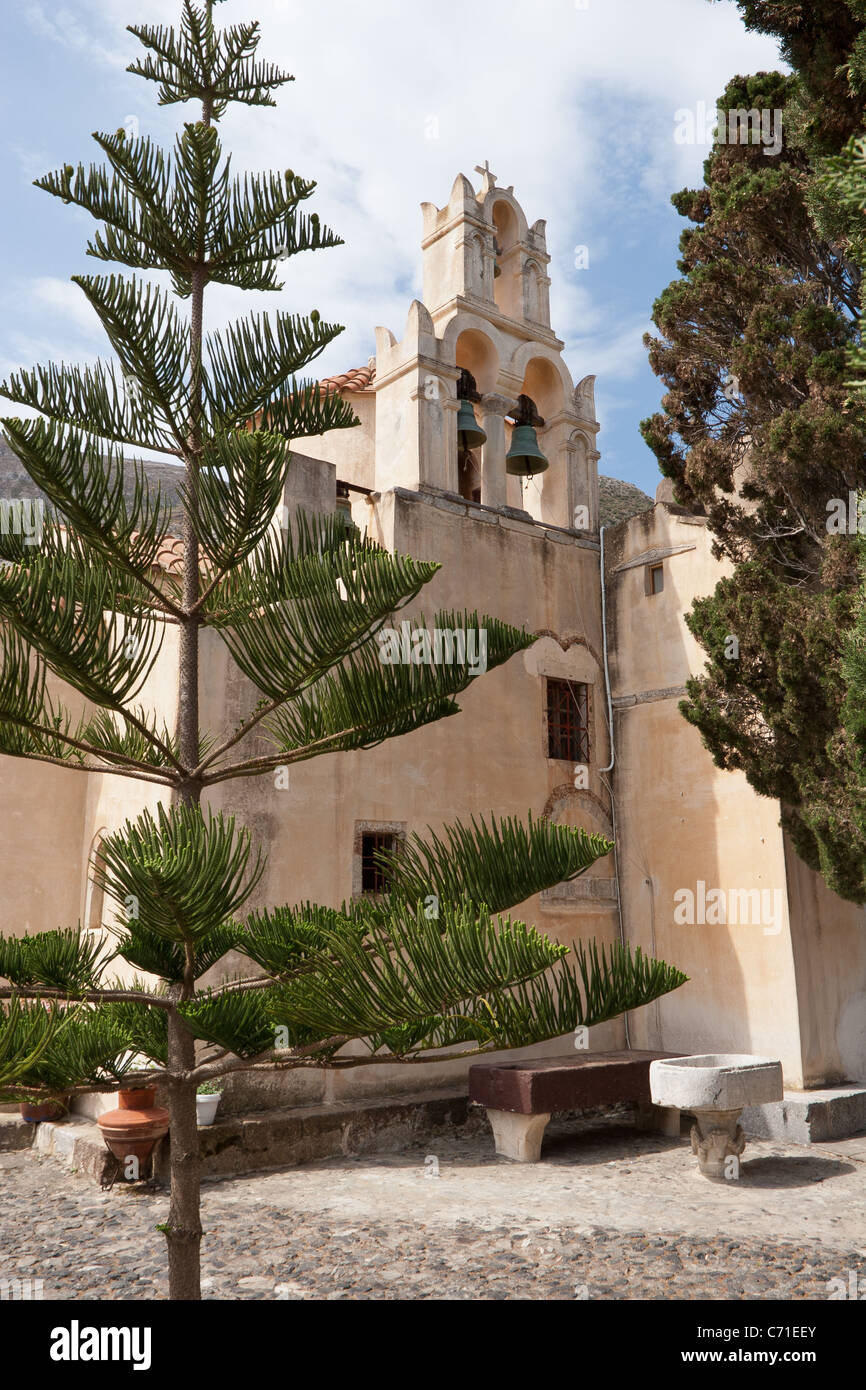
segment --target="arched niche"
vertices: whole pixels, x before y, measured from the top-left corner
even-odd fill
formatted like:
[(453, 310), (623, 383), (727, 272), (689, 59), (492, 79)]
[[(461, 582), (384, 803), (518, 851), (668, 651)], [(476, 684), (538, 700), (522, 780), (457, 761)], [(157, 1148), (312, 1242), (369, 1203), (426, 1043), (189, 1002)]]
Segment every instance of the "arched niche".
[(95, 871), (103, 866), (101, 848), (108, 831), (104, 827), (96, 833), (91, 843), (87, 861), (87, 881), (83, 919), (85, 929), (89, 931), (100, 931), (102, 927), (105, 904), (104, 890), (99, 883), (95, 881)]
[[(609, 812), (596, 794), (591, 791), (577, 791), (565, 784), (552, 791), (545, 808), (544, 814), (553, 824), (585, 830), (588, 834), (601, 835), (610, 840), (614, 837)], [(599, 859), (585, 872), (590, 876), (608, 877), (612, 872), (613, 861), (612, 856)]]
[(467, 328), (459, 333), (455, 346), (455, 363), (457, 367), (469, 371), (475, 379), (478, 390), (482, 394), (493, 391), (497, 383), (499, 372), (499, 354), (494, 344), (486, 334), (475, 328)]
[(491, 298), (489, 280), (492, 276), (492, 267), (488, 270), (488, 249), (480, 232), (469, 238), (469, 248), (470, 252), (468, 268), (467, 285), (469, 292), (487, 301)]
[(548, 421), (562, 411), (565, 398), (562, 376), (556, 366), (548, 358), (537, 356), (527, 362), (523, 377), (522, 393), (531, 397), (542, 417)]
[(523, 317), (529, 322), (543, 324), (544, 318), (542, 295), (541, 269), (536, 262), (529, 260), (524, 264), (523, 275)]

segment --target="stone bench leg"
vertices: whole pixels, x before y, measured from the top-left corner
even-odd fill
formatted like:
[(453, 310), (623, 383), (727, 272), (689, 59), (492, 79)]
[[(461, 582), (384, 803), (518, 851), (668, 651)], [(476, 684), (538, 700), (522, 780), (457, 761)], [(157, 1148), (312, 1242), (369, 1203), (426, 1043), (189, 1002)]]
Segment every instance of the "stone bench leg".
[(680, 1137), (681, 1130), (680, 1121), (680, 1112), (677, 1108), (657, 1106), (649, 1103), (639, 1103), (636, 1118), (636, 1126), (641, 1129), (658, 1131), (668, 1137)]
[(486, 1114), (492, 1128), (497, 1154), (519, 1162), (539, 1162), (543, 1136), (551, 1114), (527, 1115), (487, 1108)]

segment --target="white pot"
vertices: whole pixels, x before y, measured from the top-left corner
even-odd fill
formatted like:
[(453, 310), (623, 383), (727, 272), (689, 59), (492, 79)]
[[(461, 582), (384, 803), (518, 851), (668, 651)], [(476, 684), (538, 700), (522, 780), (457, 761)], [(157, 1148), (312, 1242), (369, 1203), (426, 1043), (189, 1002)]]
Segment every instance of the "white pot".
[(221, 1097), (220, 1092), (219, 1093), (196, 1095), (197, 1122), (199, 1126), (208, 1126), (213, 1125)]

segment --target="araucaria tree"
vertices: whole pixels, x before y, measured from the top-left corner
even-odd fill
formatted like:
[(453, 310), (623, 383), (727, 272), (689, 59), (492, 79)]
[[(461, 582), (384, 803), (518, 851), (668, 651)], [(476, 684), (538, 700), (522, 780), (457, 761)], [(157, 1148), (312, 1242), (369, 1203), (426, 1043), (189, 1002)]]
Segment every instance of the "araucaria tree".
[[(224, 155), (217, 125), (231, 102), (266, 107), (287, 76), (258, 59), (255, 22), (216, 31), (210, 8), (185, 0), (180, 29), (133, 27), (147, 53), (129, 70), (158, 84), (160, 103), (197, 102), (201, 115), (182, 127), (170, 156), (144, 136), (97, 134), (108, 168), (67, 167), (38, 181), (51, 194), (90, 212), (99, 224), (88, 254), (149, 275), (75, 277), (106, 331), (115, 357), (92, 367), (48, 366), (13, 374), (1, 391), (32, 414), (4, 420), (7, 439), (51, 504), (41, 546), (3, 535), (0, 579), (0, 752), (75, 770), (143, 780), (166, 789), (165, 802), (106, 837), (93, 870), (118, 913), (103, 941), (73, 928), (1, 941), (0, 1095), (40, 1097), (154, 1081), (164, 1086), (170, 1111), (171, 1205), (166, 1227), (171, 1297), (199, 1298), (200, 1163), (195, 1100), (197, 1085), (239, 1068), (419, 1064), (447, 1046), (467, 1055), (537, 1042), (636, 1008), (683, 982), (680, 972), (625, 949), (579, 951), (576, 963), (533, 927), (495, 915), (549, 886), (575, 877), (611, 848), (605, 840), (543, 821), (458, 823), (426, 841), (412, 836), (399, 858), (384, 859), (389, 893), (338, 909), (309, 905), (243, 913), (263, 868), (246, 829), (200, 805), (211, 787), (329, 753), (363, 749), (458, 712), (456, 697), (474, 678), (465, 659), (448, 664), (383, 664), (375, 634), (417, 596), (438, 569), (348, 535), (340, 519), (299, 516), (275, 526), (294, 439), (354, 424), (350, 409), (297, 376), (341, 331), (315, 314), (252, 317), (206, 334), (204, 306), (209, 284), (276, 291), (285, 258), (338, 244), (337, 236), (300, 210), (315, 186), (294, 172), (235, 178)], [(199, 725), (199, 637), (213, 627), (260, 696), (239, 728), (204, 732)], [(123, 487), (126, 450), (162, 452), (184, 468), (182, 576), (176, 580), (156, 564), (171, 521), (139, 462), (131, 501)], [(179, 658), (176, 730), (167, 730), (147, 702), (147, 683), (168, 628), (176, 631)], [(527, 647), (533, 638), (490, 617), (436, 614), (432, 627), (485, 629), (491, 669)], [(251, 960), (247, 976), (202, 989), (201, 976), (233, 949)]]

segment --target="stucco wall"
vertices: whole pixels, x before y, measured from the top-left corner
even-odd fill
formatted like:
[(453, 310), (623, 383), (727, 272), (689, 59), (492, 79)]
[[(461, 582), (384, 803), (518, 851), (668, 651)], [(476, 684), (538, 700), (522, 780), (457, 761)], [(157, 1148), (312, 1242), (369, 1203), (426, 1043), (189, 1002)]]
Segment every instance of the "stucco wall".
[[(606, 536), (611, 674), (615, 708), (616, 786), (623, 913), (627, 938), (687, 971), (691, 982), (635, 1017), (631, 1037), (640, 1045), (690, 1052), (730, 1050), (782, 1058), (786, 1084), (795, 1087), (866, 1078), (863, 1002), (866, 983), (866, 944), (862, 912), (836, 897), (793, 853), (779, 826), (779, 804), (754, 794), (743, 775), (716, 768), (699, 735), (678, 712), (686, 679), (703, 668), (705, 654), (686, 629), (684, 617), (695, 597), (712, 592), (725, 568), (712, 558), (706, 527), (661, 504), (616, 528)], [(689, 907), (682, 890), (694, 893), (694, 918), (699, 919), (702, 883), (705, 900), (713, 889), (723, 890), (726, 921), (712, 920), (719, 913), (708, 900), (703, 921), (682, 921)], [(646, 593), (646, 566), (652, 562), (663, 564), (664, 589), (654, 596)], [(747, 905), (743, 894), (768, 893)]]

